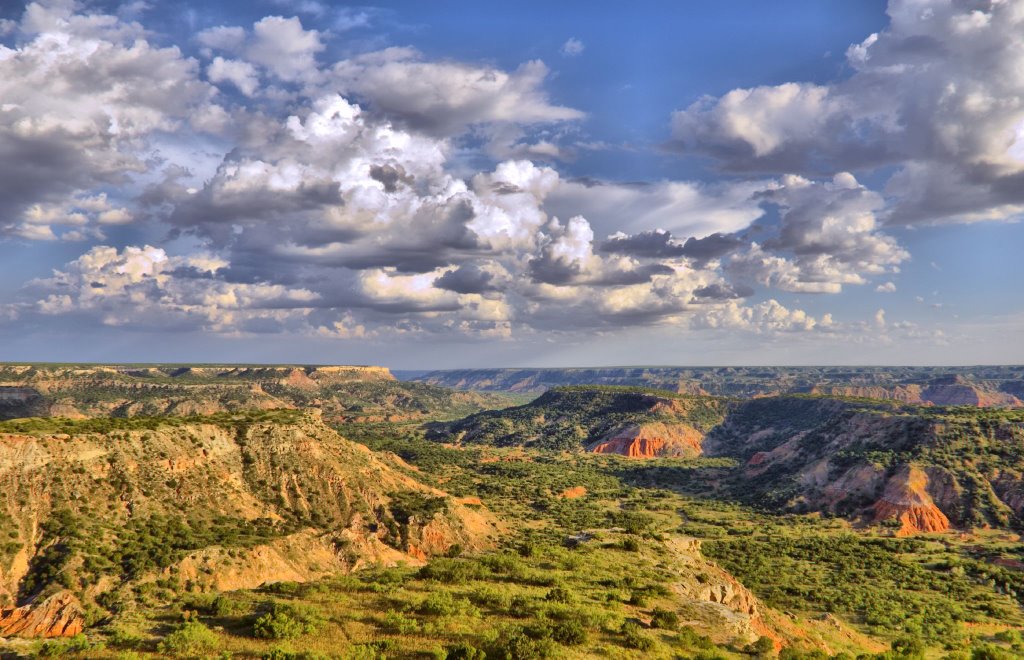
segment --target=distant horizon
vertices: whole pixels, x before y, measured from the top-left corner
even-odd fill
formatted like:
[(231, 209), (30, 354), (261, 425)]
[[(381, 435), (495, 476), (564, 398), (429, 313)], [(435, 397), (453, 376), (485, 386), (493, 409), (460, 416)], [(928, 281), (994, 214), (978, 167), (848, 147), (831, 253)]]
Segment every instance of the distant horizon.
[(823, 368), (890, 369), (895, 368), (950, 369), (966, 369), (974, 367), (1024, 368), (1024, 364), (1009, 363), (933, 364), (839, 364), (703, 364), (623, 364), (572, 366), (484, 366), (428, 368), (407, 368), (378, 363), (367, 363), (363, 364), (332, 362), (238, 362), (126, 361), (74, 361), (18, 360), (10, 361), (0, 360), (0, 365), (23, 366), (58, 366), (62, 365), (81, 366), (151, 367), (183, 366), (196, 367), (291, 367), (295, 368), (340, 367), (366, 368), (381, 367), (393, 372), (463, 371), (470, 370), (513, 370), (518, 369), (545, 370), (650, 369), (699, 369), (744, 368), (808, 369)]

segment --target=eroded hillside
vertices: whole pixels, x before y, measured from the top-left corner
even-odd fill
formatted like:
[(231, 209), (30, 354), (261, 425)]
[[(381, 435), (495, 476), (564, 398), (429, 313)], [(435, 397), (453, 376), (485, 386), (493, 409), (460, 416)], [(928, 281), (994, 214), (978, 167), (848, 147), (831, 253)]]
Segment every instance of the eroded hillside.
[(1019, 528), (1024, 507), (1024, 411), (983, 410), (971, 407), (926, 408), (871, 401), (798, 396), (755, 400), (737, 406), (723, 424), (710, 433), (703, 444), (707, 455), (735, 457), (743, 466), (729, 478), (732, 489), (747, 499), (785, 510), (827, 512), (866, 522), (892, 525), (900, 534), (980, 527)]
[(52, 594), (68, 591), (84, 603), (91, 617), (120, 611), (136, 601), (157, 598), (169, 588), (227, 591), (283, 580), (304, 581), (373, 564), (420, 563), (455, 546), (469, 550), (490, 547), (497, 538), (498, 523), (484, 508), (467, 506), (410, 476), (416, 473), (393, 454), (375, 454), (364, 446), (347, 441), (312, 413), (279, 411), (189, 419), (139, 418), (120, 420), (31, 420), (0, 423), (0, 552), (0, 605), (39, 603)]

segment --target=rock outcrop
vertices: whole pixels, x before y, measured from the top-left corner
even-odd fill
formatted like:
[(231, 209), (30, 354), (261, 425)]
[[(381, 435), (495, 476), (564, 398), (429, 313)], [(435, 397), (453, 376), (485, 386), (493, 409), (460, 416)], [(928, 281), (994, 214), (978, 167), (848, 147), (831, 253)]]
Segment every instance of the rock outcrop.
[(909, 535), (921, 532), (941, 532), (949, 529), (950, 523), (948, 518), (937, 506), (928, 492), (928, 476), (925, 471), (915, 466), (905, 466), (890, 477), (879, 500), (873, 506), (875, 522), (890, 520), (898, 521), (900, 525), (897, 535)]
[(588, 452), (607, 454), (616, 454), (632, 458), (651, 458), (667, 456), (678, 457), (692, 457), (701, 454), (701, 444), (704, 434), (691, 426), (684, 424), (676, 424), (657, 422), (640, 424), (631, 424), (614, 432), (607, 437), (597, 440), (586, 447)]
[(37, 603), (32, 603), (21, 607), (7, 608), (0, 608), (0, 637), (13, 636), (31, 638), (71, 637), (82, 632), (85, 623), (83, 610), (77, 598), (69, 592), (64, 591), (55, 594)]
[(1008, 392), (999, 390), (977, 382), (973, 382), (961, 376), (951, 376), (932, 381), (921, 391), (921, 399), (935, 405), (950, 406), (1005, 407), (1019, 407), (1024, 405), (1019, 399)]

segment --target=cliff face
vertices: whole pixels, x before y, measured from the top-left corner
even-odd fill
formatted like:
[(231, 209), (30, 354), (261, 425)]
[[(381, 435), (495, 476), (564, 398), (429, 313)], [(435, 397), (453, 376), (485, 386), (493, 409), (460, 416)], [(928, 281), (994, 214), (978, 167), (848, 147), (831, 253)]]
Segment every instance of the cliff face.
[(596, 441), (587, 446), (587, 450), (594, 453), (617, 454), (632, 458), (651, 458), (667, 456), (678, 457), (693, 457), (702, 453), (701, 444), (704, 434), (691, 426), (684, 424), (677, 424), (658, 422), (640, 424), (631, 424), (614, 432), (607, 437)]
[(842, 386), (818, 386), (811, 389), (811, 394), (822, 394), (831, 396), (869, 398), (883, 400), (892, 400), (907, 403), (922, 403), (926, 401), (922, 397), (922, 386), (917, 384), (899, 385), (888, 387), (879, 385), (871, 386), (856, 386), (852, 385)]
[(1019, 407), (1023, 405), (1020, 399), (1005, 391), (1001, 391), (991, 387), (976, 383), (962, 377), (955, 376), (936, 380), (923, 389), (921, 396), (923, 400), (936, 405), (949, 406), (1005, 407)]
[(949, 519), (936, 505), (928, 491), (929, 483), (928, 475), (918, 467), (909, 465), (900, 468), (889, 479), (880, 497), (873, 506), (874, 522), (894, 520), (900, 524), (898, 535), (909, 535), (920, 532), (942, 532), (950, 527)]
[(80, 633), (84, 627), (84, 615), (79, 602), (73, 595), (65, 591), (53, 595), (39, 602), (20, 607), (0, 608), (0, 638), (13, 636), (31, 638), (71, 637)]
[[(469, 550), (490, 547), (500, 530), (494, 518), (483, 508), (466, 506), (439, 490), (420, 483), (400, 459), (345, 440), (313, 414), (281, 411), (185, 422), (174, 420), (110, 420), (100, 433), (96, 421), (60, 422), (58, 431), (49, 431), (39, 422), (26, 423), (26, 432), (0, 434), (0, 533), (11, 541), (0, 556), (0, 606), (40, 602), (62, 584), (90, 604), (109, 590), (131, 599), (130, 585), (162, 577), (188, 588), (247, 588), (278, 580), (302, 581), (371, 564), (418, 563), (457, 544)], [(28, 609), (9, 610), (0, 621), (33, 621), (34, 604)]]

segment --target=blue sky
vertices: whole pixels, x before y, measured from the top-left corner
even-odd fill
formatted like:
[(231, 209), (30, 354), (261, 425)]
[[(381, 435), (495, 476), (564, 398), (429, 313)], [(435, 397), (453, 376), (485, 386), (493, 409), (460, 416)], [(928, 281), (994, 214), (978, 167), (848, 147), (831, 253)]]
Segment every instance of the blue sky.
[(324, 2), (102, 2), (46, 0), (0, 7), (0, 360), (262, 361), (383, 363), (398, 368), (644, 364), (947, 364), (1024, 362), (1020, 248), (1024, 242), (1024, 1), (974, 7), (937, 0), (726, 2), (541, 3), (389, 2), (366, 5)]

